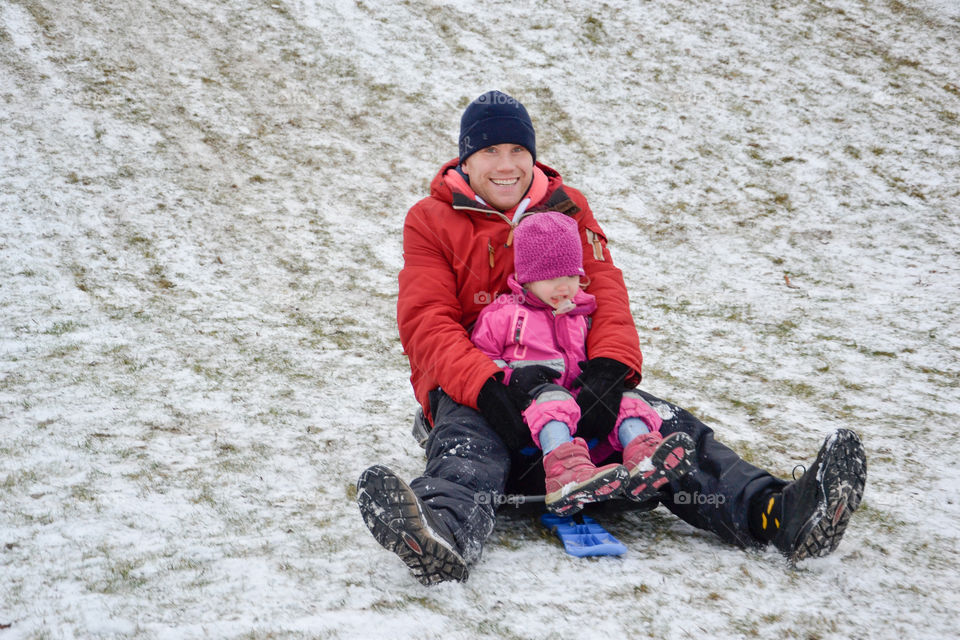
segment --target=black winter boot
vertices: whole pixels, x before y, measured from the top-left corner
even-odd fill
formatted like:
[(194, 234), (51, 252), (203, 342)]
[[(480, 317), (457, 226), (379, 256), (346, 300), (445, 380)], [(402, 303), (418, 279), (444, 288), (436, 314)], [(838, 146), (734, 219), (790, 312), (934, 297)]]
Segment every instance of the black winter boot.
[(859, 438), (853, 431), (842, 429), (827, 437), (814, 463), (801, 478), (784, 487), (780, 501), (780, 522), (772, 542), (792, 563), (810, 557), (825, 556), (833, 552), (839, 544), (851, 515), (858, 507), (862, 498), (866, 477), (866, 462), (864, 449)]
[(382, 465), (374, 465), (362, 473), (357, 485), (357, 501), (365, 523), (375, 538), (383, 547), (399, 556), (422, 584), (429, 585), (447, 581), (465, 581), (469, 575), (467, 566), (446, 526), (435, 517), (428, 508), (423, 505), (410, 487), (390, 470)]

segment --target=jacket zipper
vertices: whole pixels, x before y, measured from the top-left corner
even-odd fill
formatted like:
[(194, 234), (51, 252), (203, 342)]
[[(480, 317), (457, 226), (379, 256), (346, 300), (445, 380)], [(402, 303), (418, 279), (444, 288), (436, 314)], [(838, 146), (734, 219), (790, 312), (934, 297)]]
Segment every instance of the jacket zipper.
[(555, 380), (555, 383), (566, 387), (565, 382), (570, 382), (566, 379), (571, 370), (569, 353), (562, 341), (560, 329), (561, 317), (557, 315), (551, 309), (550, 314), (553, 321), (553, 334), (552, 336), (555, 347), (559, 353), (563, 362), (564, 370), (561, 377)]
[(590, 229), (589, 228), (585, 230), (588, 243), (592, 244), (594, 259), (598, 261), (605, 261), (600, 236)]

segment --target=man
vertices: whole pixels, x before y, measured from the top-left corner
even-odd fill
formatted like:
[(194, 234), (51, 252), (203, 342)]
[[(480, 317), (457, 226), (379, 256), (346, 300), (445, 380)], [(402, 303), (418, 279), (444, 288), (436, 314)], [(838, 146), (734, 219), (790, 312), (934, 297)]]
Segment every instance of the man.
[[(410, 361), (414, 392), (432, 427), (427, 444), (427, 464), (423, 475), (407, 484), (383, 465), (368, 468), (358, 481), (358, 503), (365, 522), (380, 544), (398, 555), (423, 584), (466, 579), (494, 525), (497, 498), (509, 487), (536, 487), (536, 465), (523, 456), (530, 439), (520, 413), (529, 401), (528, 389), (553, 379), (551, 370), (533, 366), (526, 376), (513, 375), (509, 386), (502, 383), (500, 368), (471, 344), (468, 334), (482, 307), (507, 290), (507, 278), (513, 270), (512, 239), (515, 221), (530, 211), (559, 211), (576, 219), (584, 249), (584, 268), (597, 306), (587, 340), (588, 361), (582, 363), (578, 399), (582, 415), (576, 435), (598, 443), (590, 453), (597, 462), (617, 457), (605, 440), (614, 427), (623, 393), (640, 382), (642, 358), (622, 273), (614, 266), (604, 235), (582, 193), (565, 185), (557, 172), (536, 160), (535, 132), (526, 108), (512, 97), (493, 90), (472, 101), (461, 118), (459, 157), (443, 166), (431, 184), (431, 195), (410, 208), (404, 224), (404, 266), (399, 276), (398, 322), (401, 341)], [(660, 501), (683, 520), (740, 546), (754, 547), (772, 543), (792, 561), (833, 552), (862, 496), (867, 466), (862, 445), (853, 431), (840, 430), (826, 440), (810, 470), (789, 484), (751, 465), (714, 439), (712, 430), (683, 409), (639, 391), (664, 417), (660, 433), (686, 432), (696, 442), (696, 458), (690, 473), (662, 489)]]

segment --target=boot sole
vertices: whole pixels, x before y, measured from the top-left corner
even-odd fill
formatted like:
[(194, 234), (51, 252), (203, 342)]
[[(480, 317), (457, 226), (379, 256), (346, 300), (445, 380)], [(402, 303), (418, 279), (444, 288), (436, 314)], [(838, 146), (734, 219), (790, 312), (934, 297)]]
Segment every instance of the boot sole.
[(639, 502), (644, 502), (657, 496), (661, 487), (686, 475), (691, 468), (695, 451), (695, 444), (690, 436), (682, 432), (677, 432), (666, 436), (650, 458), (650, 463), (653, 468), (653, 473), (647, 477), (640, 475), (650, 469), (639, 469), (631, 476), (625, 492), (629, 499)]
[(858, 436), (853, 431), (842, 429), (830, 437), (825, 445), (826, 449), (817, 473), (818, 503), (814, 513), (800, 529), (795, 539), (792, 553), (787, 557), (794, 563), (810, 557), (823, 557), (835, 551), (841, 540), (851, 516), (861, 502), (866, 480), (866, 460), (863, 446)]
[(400, 557), (419, 581), (426, 586), (448, 581), (465, 581), (468, 576), (468, 568), (462, 556), (431, 528), (423, 512), (419, 501), (410, 487), (386, 467), (377, 464), (363, 472), (357, 484), (357, 500), (364, 522), (379, 544)]
[[(585, 504), (604, 501), (619, 495), (619, 489), (624, 485), (630, 473), (621, 465), (607, 473), (595, 477), (580, 487), (565, 495), (559, 496), (559, 491), (545, 495), (545, 505), (548, 511), (558, 515), (570, 515), (580, 511)], [(551, 496), (558, 496), (552, 501)]]

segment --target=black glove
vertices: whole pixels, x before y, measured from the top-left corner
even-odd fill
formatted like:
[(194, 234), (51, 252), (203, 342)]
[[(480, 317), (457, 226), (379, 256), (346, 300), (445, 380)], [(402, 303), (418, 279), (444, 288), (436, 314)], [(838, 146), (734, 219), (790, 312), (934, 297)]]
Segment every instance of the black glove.
[(492, 377), (485, 382), (478, 395), (477, 400), (478, 409), (487, 422), (502, 440), (509, 451), (516, 451), (523, 447), (529, 438), (529, 430), (523, 420), (521, 413), (531, 401), (529, 395), (516, 392), (495, 378)]
[(588, 441), (594, 438), (606, 438), (615, 426), (623, 393), (628, 388), (625, 381), (631, 370), (628, 366), (613, 359), (598, 357), (580, 363), (581, 373), (574, 381), (573, 386), (581, 388), (576, 400), (582, 412), (576, 435)]
[(509, 388), (520, 394), (529, 395), (534, 388), (544, 384), (553, 382), (562, 375), (558, 370), (542, 365), (531, 365), (512, 370), (509, 384)]

